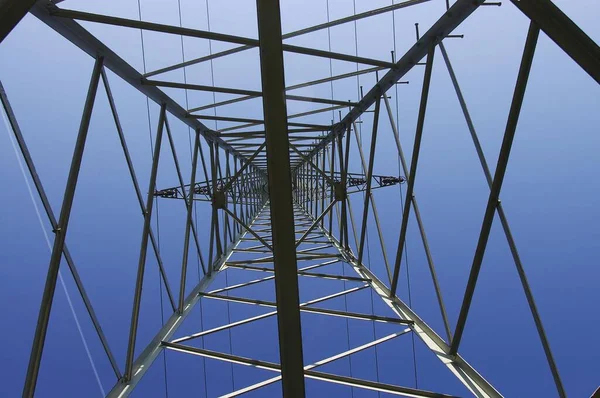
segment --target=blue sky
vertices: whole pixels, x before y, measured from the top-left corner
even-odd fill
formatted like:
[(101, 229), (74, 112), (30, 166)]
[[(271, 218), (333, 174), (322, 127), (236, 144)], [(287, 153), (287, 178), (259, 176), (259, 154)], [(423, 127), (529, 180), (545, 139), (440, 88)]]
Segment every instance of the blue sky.
[[(541, 33), (501, 197), (569, 397), (589, 396), (598, 386), (600, 345), (595, 332), (600, 324), (597, 307), (600, 249), (599, 205), (600, 93), (598, 85), (551, 41)], [(119, 364), (123, 367), (142, 221), (103, 88), (99, 87), (67, 238), (68, 245)], [(440, 51), (436, 52), (415, 190), (453, 328), (456, 323), (487, 200), (488, 189)], [(0, 76), (56, 214), (59, 208), (94, 60), (33, 17), (28, 15), (0, 46)], [(552, 396), (556, 394), (504, 234), (496, 217), (461, 347), (461, 354), (505, 396)], [(0, 281), (4, 327), (0, 329), (3, 396), (17, 396), (21, 392), (49, 257), (49, 251), (4, 124), (0, 126), (0, 181), (4, 187), (0, 209)], [(498, 155), (528, 24), (528, 20), (507, 1), (500, 7), (482, 7), (455, 31), (466, 38), (444, 41), (492, 172)], [(37, 391), (39, 396), (99, 396), (100, 392), (63, 290), (57, 289)], [(110, 72), (109, 78), (142, 191), (146, 192), (151, 156), (146, 98)], [(302, 315), (306, 363), (369, 341), (373, 334), (372, 324)], [(411, 337), (406, 335), (352, 358), (352, 375), (414, 387)], [(358, 22), (356, 43), (353, 23), (331, 29), (331, 51), (389, 60), (394, 45), (391, 13)], [(414, 216), (410, 218), (407, 238), (412, 306), (440, 335), (443, 329)], [(206, 338), (205, 347), (278, 362), (276, 318), (235, 330), (228, 334)], [(182, 202), (161, 200), (157, 209), (161, 251), (172, 284), (177, 279), (181, 260), (185, 210)], [(408, 158), (412, 150), (423, 72), (418, 66), (405, 77), (410, 83), (389, 92), (393, 108), (398, 107), (400, 137)], [(213, 31), (251, 37), (257, 37), (254, 1), (211, 2), (210, 27)], [(259, 60), (256, 49), (213, 62), (215, 85), (260, 90)], [(167, 353), (169, 396), (205, 395), (202, 358), (171, 352)], [(445, 11), (444, 1), (436, 0), (395, 12), (396, 53), (403, 54), (414, 42), (414, 22), (424, 31)], [(416, 353), (419, 388), (466, 396), (466, 391), (417, 338)], [(245, 305), (207, 302), (194, 310), (177, 335), (224, 323), (264, 312)], [(213, 396), (270, 377), (271, 373), (207, 361), (208, 395)], [(155, 259), (149, 251), (138, 347), (142, 348), (161, 324), (159, 282)], [(139, 70), (144, 71), (139, 30), (82, 24)], [(104, 389), (108, 392), (115, 379), (65, 266), (63, 276)], [(400, 191), (396, 186), (375, 192), (389, 258), (394, 259), (401, 219)], [(283, 33), (327, 21), (325, 0), (282, 1)], [(147, 72), (181, 61), (181, 38), (154, 33), (144, 33)], [(286, 54), (286, 83), (293, 84), (330, 75), (330, 61)], [(398, 175), (396, 149), (386, 112), (381, 112), (375, 166), (376, 174)], [(599, 4), (592, 0), (575, 2), (555, 1), (595, 42), (600, 41)], [(66, 0), (59, 6), (138, 19), (137, 1), (89, 2)], [(141, 1), (143, 20), (179, 25), (177, 1)], [(134, 396), (164, 396), (164, 369), (161, 357), (146, 375)], [(207, 30), (206, 3), (181, 0), (183, 26)], [(169, 118), (186, 180), (191, 170), (188, 130), (174, 117)], [(300, 278), (301, 301), (343, 289), (342, 282)], [(329, 302), (327, 308), (371, 312), (370, 294), (366, 291)], [(386, 278), (373, 218), (369, 218), (368, 264), (379, 277)], [(157, 187), (175, 186), (177, 179), (167, 143), (162, 149)], [(218, 115), (262, 118), (260, 99), (218, 109)], [(312, 396), (350, 396), (349, 388), (308, 380), (307, 391)], [(288, 40), (292, 44), (328, 49), (327, 30)], [(186, 68), (187, 82), (211, 85), (210, 63)], [(357, 99), (356, 79), (333, 83), (335, 98)], [(200, 240), (207, 253), (209, 205), (197, 205)], [(209, 53), (208, 42), (185, 38), (185, 60)], [(352, 0), (329, 0), (330, 19), (353, 14)], [(216, 279), (215, 288), (248, 280), (248, 273), (231, 269)], [(247, 290), (249, 297), (274, 299), (274, 284), (267, 282)], [(327, 84), (297, 91), (301, 95), (329, 98), (331, 87)], [(211, 103), (212, 94), (189, 92), (189, 107)], [(373, 114), (366, 114), (362, 122), (363, 145), (367, 153)], [(323, 371), (351, 374), (348, 360), (324, 366)], [(390, 1), (356, 1), (356, 12), (388, 5)], [(336, 60), (331, 64), (334, 75), (355, 70), (357, 65)], [(155, 134), (159, 106), (149, 103), (150, 131)], [(290, 114), (315, 108), (293, 101), (287, 106)], [(332, 114), (319, 114), (306, 119), (309, 123), (329, 123)], [(375, 75), (364, 75), (358, 82), (367, 90), (375, 83)], [(356, 219), (361, 215), (362, 195), (356, 195), (352, 202)], [(181, 70), (155, 78), (183, 82)], [(356, 146), (352, 146), (353, 172), (361, 172)], [(408, 302), (405, 272), (400, 284), (399, 296)], [(253, 396), (278, 395), (278, 383)], [(377, 338), (391, 332), (389, 324), (374, 327)], [(184, 91), (164, 89), (183, 105)], [(375, 298), (374, 312), (389, 315), (388, 309)], [(232, 47), (221, 43), (211, 43), (213, 52)], [(197, 278), (194, 256), (189, 289)], [(337, 263), (326, 272), (349, 272)], [(354, 389), (354, 396), (376, 395)], [(230, 97), (217, 94), (216, 101)]]

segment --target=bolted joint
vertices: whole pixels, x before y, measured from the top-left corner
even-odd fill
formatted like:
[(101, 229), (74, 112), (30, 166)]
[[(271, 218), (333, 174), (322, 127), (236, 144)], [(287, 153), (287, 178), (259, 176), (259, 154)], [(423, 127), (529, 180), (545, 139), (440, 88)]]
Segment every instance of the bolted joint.
[(213, 195), (212, 200), (212, 205), (219, 209), (224, 209), (226, 204), (226, 197), (225, 192), (220, 190), (216, 190)]
[(346, 199), (347, 197), (347, 191), (345, 186), (340, 182), (334, 182), (334, 196), (337, 201), (342, 201)]

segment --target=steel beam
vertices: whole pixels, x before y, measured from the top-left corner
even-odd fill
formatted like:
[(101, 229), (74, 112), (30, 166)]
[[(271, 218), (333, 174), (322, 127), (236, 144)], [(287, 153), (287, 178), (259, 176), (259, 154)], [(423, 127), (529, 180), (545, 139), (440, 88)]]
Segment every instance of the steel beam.
[(497, 206), (499, 202), (499, 196), (515, 134), (529, 76), (539, 33), (539, 27), (531, 21), (527, 36), (509, 114), (492, 185), (490, 191), (485, 213), (467, 285), (450, 350), (450, 354), (456, 354), (459, 347), (482, 263)]
[[(259, 47), (259, 41), (255, 39), (237, 36), (175, 26), (104, 15), (72, 10), (61, 9), (54, 6), (51, 10), (51, 15), (55, 17), (79, 20), (132, 28), (205, 39), (245, 45), (251, 47)], [(381, 67), (389, 68), (393, 68), (393, 63), (378, 60), (304, 47), (286, 44), (282, 44), (282, 49), (287, 52), (340, 60), (359, 63)]]
[[(393, 11), (399, 9), (419, 4), (430, 0), (409, 0), (400, 3), (356, 14), (347, 17), (295, 31), (282, 35), (282, 39), (286, 39), (328, 28), (342, 24), (359, 20), (365, 18)], [(182, 62), (178, 64), (163, 68), (157, 70), (146, 74), (147, 77), (163, 73), (210, 60), (244, 51), (255, 47), (252, 45), (244, 45), (239, 47), (234, 48), (202, 57)]]
[(146, 202), (143, 227), (136, 280), (133, 305), (126, 360), (125, 373), (123, 379), (126, 381), (130, 380), (132, 376), (133, 364), (140, 308), (147, 252), (147, 245), (154, 201), (153, 193), (155, 189), (156, 179), (162, 143), (162, 139), (166, 114), (166, 107), (164, 104), (161, 108), (155, 141), (151, 172)]
[(435, 51), (435, 47), (431, 47), (427, 58), (420, 103), (414, 143), (411, 159), (410, 175), (408, 179), (408, 186), (403, 210), (399, 240), (391, 285), (391, 294), (395, 296), (397, 286), (407, 230), (408, 222), (410, 214), (411, 200), (413, 194), (422, 137), (430, 85)]
[(565, 14), (550, 0), (511, 0), (511, 2), (531, 20), (535, 22), (544, 33), (545, 33), (569, 56), (598, 83), (600, 84), (600, 47), (588, 36)]
[(363, 97), (357, 106), (356, 106), (337, 123), (329, 134), (321, 140), (319, 144), (307, 155), (310, 157), (319, 152), (339, 135), (343, 135), (348, 127), (362, 114), (381, 96), (403, 77), (434, 47), (450, 33), (482, 4), (484, 0), (457, 0), (451, 8), (443, 14), (423, 36), (396, 62), (394, 67), (383, 76)]
[(272, 222), (273, 250), (278, 318), (279, 345), (282, 377), (282, 390), (285, 397), (305, 397), (304, 384), (302, 342), (299, 302), (297, 267), (295, 249), (295, 237), (294, 216), (287, 122), (287, 113), (285, 99), (285, 84), (279, 0), (257, 0), (257, 14), (260, 45), (261, 76), (263, 96), (263, 109), (265, 125), (267, 150), (267, 166), (269, 186), (278, 188), (269, 190), (271, 218)]
[(36, 0), (2, 0), (0, 3), (0, 43), (9, 35), (12, 30), (28, 12), (31, 7), (35, 4)]
[(358, 262), (362, 264), (362, 259), (364, 251), (365, 236), (366, 232), (368, 218), (369, 202), (371, 195), (371, 178), (372, 176), (375, 158), (376, 142), (378, 128), (380, 105), (381, 98), (378, 98), (375, 103), (375, 109), (373, 127), (371, 138), (371, 144), (367, 174), (367, 187), (363, 210), (363, 214), (360, 237), (358, 251)]
[(54, 231), (55, 237), (50, 260), (32, 346), (23, 393), (23, 397), (33, 397), (36, 386), (52, 305), (61, 261), (74, 197), (91, 117), (101, 73), (104, 58), (98, 57), (94, 65), (82, 116), (69, 172), (57, 227)]
[(176, 117), (195, 131), (199, 131), (204, 138), (227, 150), (234, 150), (226, 142), (218, 137), (216, 133), (197, 120), (186, 117), (188, 112), (158, 88), (142, 84), (143, 76), (134, 68), (75, 21), (68, 18), (58, 18), (51, 15), (59, 8), (49, 2), (38, 1), (32, 8), (30, 12), (41, 21), (95, 59), (99, 54), (103, 56), (105, 66), (133, 87), (159, 105), (165, 104), (168, 112)]

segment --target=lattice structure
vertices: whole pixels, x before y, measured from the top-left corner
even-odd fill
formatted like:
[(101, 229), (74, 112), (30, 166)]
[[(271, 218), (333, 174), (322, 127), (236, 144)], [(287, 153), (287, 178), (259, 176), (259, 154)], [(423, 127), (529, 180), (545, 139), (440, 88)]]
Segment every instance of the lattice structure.
[[(475, 397), (498, 397), (502, 395), (458, 353), (494, 216), (499, 215), (559, 396), (566, 395), (499, 197), (539, 33), (543, 31), (596, 81), (600, 83), (600, 51), (597, 45), (549, 0), (511, 0), (512, 4), (531, 20), (498, 160), (492, 176), (443, 41), (480, 6), (499, 5), (481, 0), (457, 0), (423, 33), (406, 53), (385, 61), (286, 44), (287, 39), (420, 4), (427, 0), (409, 0), (282, 35), (279, 0), (257, 0), (258, 39), (59, 8), (55, 1), (5, 1), (0, 8), (1, 41), (28, 11), (96, 60), (93, 70), (61, 209), (57, 218), (49, 202), (5, 90), (0, 86), (2, 105), (55, 235), (23, 396), (33, 397), (40, 366), (60, 264), (64, 258), (116, 377), (108, 397), (128, 396), (163, 352), (171, 350), (271, 371), (276, 376), (235, 389), (225, 397), (237, 396), (281, 382), (284, 397), (305, 396), (305, 380), (313, 379), (392, 394), (420, 397), (447, 396), (441, 391), (431, 391), (321, 371), (319, 367), (406, 335), (414, 334)], [(100, 84), (104, 87), (135, 191), (144, 220), (125, 364), (120, 364), (114, 357), (66, 244), (67, 231), (92, 111)], [(450, 327), (414, 189), (434, 58), (440, 54), (448, 70), (489, 187), (489, 197), (457, 325)], [(236, 44), (240, 46), (146, 73), (139, 72), (76, 21), (84, 21)], [(160, 106), (160, 114), (154, 137), (152, 166), (147, 190), (140, 189), (106, 71), (108, 69)], [(410, 214), (415, 214), (444, 328), (437, 332), (397, 295)], [(312, 337), (302, 333), (301, 314), (391, 325), (396, 331), (365, 343), (308, 364), (304, 359), (303, 344)], [(251, 49), (260, 49), (262, 91), (155, 80), (155, 76)], [(273, 317), (277, 317), (279, 363), (199, 347), (193, 344), (208, 336)], [(408, 165), (387, 93), (413, 68), (423, 66), (424, 75), (414, 144)], [(178, 267), (179, 280), (168, 280), (167, 268), (177, 265), (163, 261), (152, 222), (155, 204), (167, 199), (181, 199), (186, 214), (182, 261)], [(136, 345), (147, 257), (155, 255), (171, 313), (153, 339), (141, 349)], [(216, 300), (268, 308), (269, 312), (183, 335), (177, 331), (200, 301), (208, 303)], [(351, 62), (368, 66), (353, 72), (285, 86), (283, 52)], [(395, 259), (388, 259), (373, 190), (405, 184), (406, 192)], [(376, 76), (376, 84), (356, 99), (310, 97), (291, 94), (293, 90), (369, 74)], [(377, 175), (373, 163), (380, 124), (388, 122), (393, 132), (402, 175)], [(388, 308), (386, 313), (330, 309), (325, 306), (328, 300), (345, 297), (367, 289)], [(178, 119), (192, 130), (194, 139), (189, 180), (181, 171), (169, 120)], [(235, 98), (187, 109), (166, 94), (161, 88), (231, 94)], [(262, 97), (264, 119), (209, 115), (200, 112)], [(369, 216), (374, 217), (385, 272), (380, 276), (364, 264)], [(335, 292), (300, 301), (298, 278), (345, 282)], [(178, 179), (173, 187), (157, 187), (162, 148), (170, 148)], [(275, 300), (254, 299), (245, 288), (274, 282)], [(228, 270), (239, 270), (241, 282), (214, 289), (210, 284)], [(338, 111), (340, 119), (327, 125), (303, 122), (305, 116)], [(311, 111), (287, 114), (286, 100), (327, 105)], [(202, 276), (190, 290), (191, 255), (198, 258)], [(210, 206), (210, 222), (198, 223), (194, 213), (199, 205)], [(213, 131), (202, 120), (240, 123)], [(199, 228), (209, 229), (208, 251), (203, 251)], [(353, 212), (350, 193), (362, 198), (362, 206)], [(366, 112), (373, 112), (373, 125), (359, 119)]]

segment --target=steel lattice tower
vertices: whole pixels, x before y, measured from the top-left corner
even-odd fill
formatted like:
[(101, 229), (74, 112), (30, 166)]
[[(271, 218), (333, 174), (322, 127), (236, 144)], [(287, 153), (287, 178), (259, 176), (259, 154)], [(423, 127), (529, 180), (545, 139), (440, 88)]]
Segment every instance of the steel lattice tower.
[[(443, 41), (480, 6), (499, 4), (475, 0), (456, 0), (427, 31), (417, 35), (417, 42), (405, 53), (384, 61), (287, 44), (286, 39), (422, 3), (426, 0), (409, 0), (282, 35), (279, 0), (257, 0), (258, 39), (65, 9), (50, 1), (6, 1), (0, 5), (0, 40), (4, 39), (28, 11), (95, 60), (60, 212), (51, 207), (6, 92), (0, 85), (1, 102), (55, 236), (23, 396), (33, 397), (40, 366), (61, 260), (67, 265), (116, 377), (108, 397), (127, 397), (165, 349), (274, 372), (272, 378), (240, 388), (226, 396), (233, 397), (281, 381), (284, 397), (304, 397), (306, 378), (405, 396), (426, 397), (447, 396), (436, 392), (324, 372), (319, 367), (410, 333), (420, 340), (475, 397), (501, 397), (501, 393), (460, 355), (460, 346), (494, 217), (500, 219), (559, 397), (566, 395), (500, 199), (501, 190), (540, 30), (549, 37), (596, 81), (600, 84), (600, 48), (549, 0), (510, 0), (530, 21), (498, 160), (493, 175), (483, 152)], [(67, 246), (67, 230), (95, 98), (106, 94), (143, 218), (139, 258), (125, 364), (117, 363)], [(457, 324), (450, 325), (414, 189), (434, 59), (447, 67), (489, 187), (489, 196)], [(83, 27), (78, 20), (235, 44), (240, 47), (142, 74)], [(107, 69), (161, 107), (155, 130), (148, 190), (138, 184), (110, 84)], [(300, 317), (303, 313), (393, 325), (397, 331), (311, 364), (303, 359), (303, 343), (311, 337), (303, 333)], [(416, 218), (444, 329), (434, 331), (397, 293), (410, 214)], [(259, 48), (262, 90), (256, 91), (153, 79), (156, 75), (251, 49)], [(276, 363), (198, 347), (193, 341), (270, 317), (277, 317), (280, 362)], [(387, 92), (416, 66), (425, 66), (414, 143), (410, 157), (406, 157)], [(147, 345), (139, 348), (137, 340), (147, 257), (155, 255), (171, 313)], [(185, 233), (181, 263), (168, 265), (161, 256), (152, 222), (155, 203), (178, 200), (185, 209)], [(215, 300), (269, 308), (269, 312), (176, 338), (178, 329), (201, 300), (209, 305)], [(353, 62), (369, 67), (355, 71), (291, 86), (285, 84), (283, 52)], [(395, 257), (387, 257), (373, 190), (404, 184), (406, 191)], [(366, 74), (376, 74), (377, 82), (356, 101), (292, 95), (292, 90)], [(374, 166), (378, 129), (385, 122), (392, 130), (403, 175), (379, 175)], [(363, 290), (371, 290), (393, 315), (328, 309), (319, 304)], [(178, 119), (194, 132), (190, 177), (182, 175), (169, 121)], [(231, 94), (235, 98), (187, 110), (160, 88)], [(209, 116), (197, 112), (261, 97), (264, 118)], [(300, 300), (298, 278), (345, 281), (349, 287), (305, 301)], [(373, 216), (383, 254), (384, 275), (378, 275), (365, 265), (368, 218)], [(170, 187), (156, 186), (161, 163), (161, 149), (171, 151), (179, 179)], [(243, 288), (274, 280), (275, 301), (261, 300), (245, 295)], [(246, 281), (214, 289), (210, 284), (224, 271), (233, 269), (244, 273)], [(340, 118), (327, 126), (300, 122), (303, 116), (339, 110)], [(327, 107), (290, 116), (285, 101), (313, 102)], [(200, 261), (202, 276), (192, 289), (187, 289), (192, 267), (191, 255)], [(197, 205), (210, 206), (210, 222), (198, 223), (194, 216)], [(234, 127), (212, 130), (200, 120), (241, 123)], [(361, 138), (357, 124), (365, 112), (373, 113), (373, 124), (363, 123)], [(210, 237), (209, 250), (203, 252), (199, 229), (205, 229)], [(167, 280), (167, 267), (178, 267), (179, 280)], [(352, 209), (351, 196), (359, 195), (362, 207)]]

